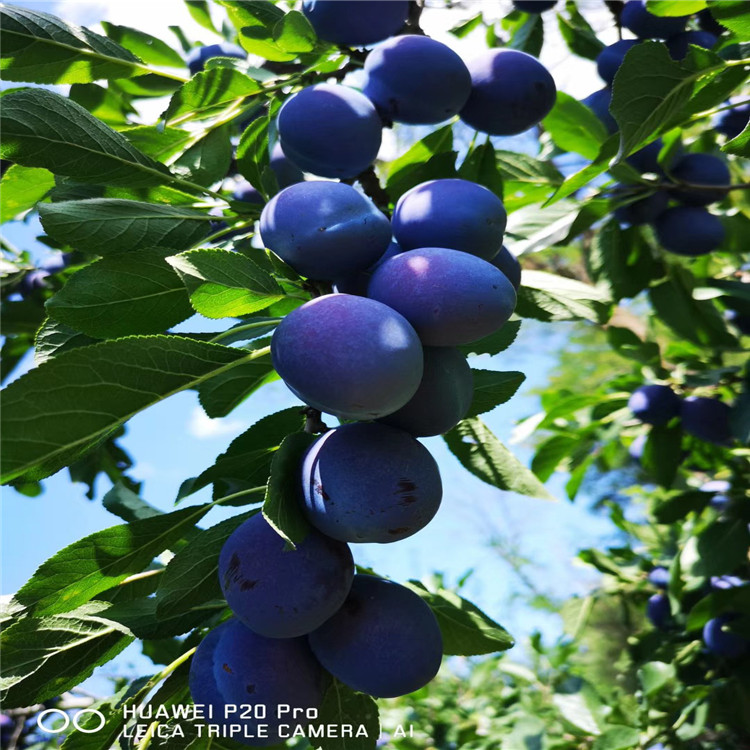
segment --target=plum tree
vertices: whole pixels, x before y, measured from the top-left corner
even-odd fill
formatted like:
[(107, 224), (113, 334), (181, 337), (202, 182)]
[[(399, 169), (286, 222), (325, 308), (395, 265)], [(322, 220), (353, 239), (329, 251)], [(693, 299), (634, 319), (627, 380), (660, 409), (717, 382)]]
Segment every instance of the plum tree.
[(651, 571), (648, 575), (648, 582), (660, 589), (666, 589), (669, 583), (670, 577), (669, 571), (665, 567), (658, 566)]
[(732, 612), (710, 619), (703, 627), (703, 640), (706, 646), (714, 655), (730, 659), (735, 659), (744, 655), (748, 649), (748, 641), (740, 634), (727, 629), (727, 625), (737, 617)]
[(618, 124), (610, 112), (609, 109), (611, 103), (612, 93), (610, 87), (606, 87), (593, 92), (581, 101), (603, 122), (608, 133), (612, 134), (618, 130)]
[(403, 35), (391, 39), (377, 46), (367, 57), (364, 68), (367, 77), (363, 90), (386, 122), (400, 122), (412, 124), (432, 124), (441, 122), (457, 114), (465, 104), (470, 94), (472, 82), (470, 73), (459, 55), (444, 44), (425, 36), (415, 35)]
[(556, 5), (557, 0), (513, 0), (513, 5), (515, 9), (526, 13), (541, 13), (551, 9)]
[(401, 540), (421, 530), (437, 513), (442, 497), (442, 485), (437, 464), (427, 449), (412, 436), (400, 429), (379, 423), (358, 423), (343, 425), (324, 434), (308, 450), (302, 464), (302, 487), (305, 513), (309, 521), (324, 534), (340, 541), (389, 543)]
[(340, 45), (356, 47), (369, 45), (386, 39), (400, 30), (407, 20), (409, 8), (409, 0), (304, 0), (302, 10), (321, 39)]
[(659, 215), (667, 209), (669, 201), (667, 194), (663, 191), (655, 191), (650, 194), (645, 196), (625, 205), (619, 206), (615, 211), (615, 216), (620, 221), (632, 225), (641, 225), (651, 223), (655, 221)]
[(461, 179), (438, 179), (419, 184), (401, 196), (395, 207), (392, 220), (393, 235), (403, 250), (412, 250), (416, 248), (441, 247), (462, 251), (489, 260), (497, 255), (501, 247), (508, 216), (502, 202), (490, 189), (476, 183)]
[(442, 654), (442, 639), (439, 626), (430, 608), (417, 594), (398, 584), (369, 575), (356, 575), (349, 598), (339, 612), (309, 636), (310, 647), (326, 669), (338, 679), (354, 689), (378, 697), (394, 697), (415, 691), (433, 679), (440, 666)]
[(654, 222), (654, 226), (658, 240), (665, 249), (676, 254), (688, 256), (697, 256), (706, 254), (718, 248), (723, 242), (725, 238), (725, 231), (721, 220), (702, 207), (690, 206), (675, 206), (668, 209), (659, 215)]
[(470, 367), (465, 357), (458, 349), (451, 347), (424, 347), (424, 370), (422, 380), (416, 393), (405, 405), (395, 412), (380, 419), (382, 423), (397, 427), (417, 437), (424, 437), (444, 434), (454, 427), (466, 414), (471, 404), (473, 395), (473, 379)]
[(487, 50), (469, 62), (468, 67), (472, 80), (472, 88), (468, 101), (460, 113), (461, 119), (472, 128), (493, 135), (512, 135), (520, 133), (538, 124), (553, 108), (556, 98), (556, 88), (554, 80), (549, 72), (536, 58), (523, 52), (511, 49)]
[(628, 406), (635, 416), (642, 422), (654, 425), (660, 425), (665, 424), (680, 413), (681, 400), (669, 386), (654, 384), (650, 384), (639, 387), (631, 395), (628, 402)]
[(601, 51), (597, 57), (596, 61), (597, 65), (597, 70), (601, 78), (610, 86), (613, 82), (614, 78), (622, 63), (627, 52), (640, 42), (637, 40), (629, 40), (620, 40), (608, 46)]
[(352, 187), (343, 183), (323, 181), (300, 182), (287, 187), (270, 200), (260, 215), (260, 232), (264, 244), (302, 275), (319, 280), (333, 280), (366, 269), (378, 260), (387, 249), (391, 240), (391, 229), (389, 221), (374, 205), (371, 200)]
[(324, 684), (324, 673), (304, 637), (294, 638), (266, 638), (253, 632), (239, 621), (234, 619), (227, 622), (214, 649), (214, 675), (218, 691), (226, 704), (237, 706), (249, 704), (266, 706), (266, 718), (258, 716), (237, 722), (238, 714), (234, 713), (228, 718), (231, 723), (241, 723), (248, 732), (260, 735), (258, 724), (267, 725), (267, 736), (246, 737), (233, 734), (234, 739), (252, 746), (267, 746), (279, 741), (279, 727), (286, 719), (279, 716), (278, 707), (282, 705), (301, 711), (317, 708), (322, 700)]
[(507, 247), (503, 245), (498, 253), (491, 259), (491, 263), (502, 272), (511, 283), (517, 292), (521, 284), (522, 270), (520, 263), (517, 257), (510, 252)]
[(287, 549), (286, 542), (259, 512), (241, 524), (226, 541), (220, 553), (218, 574), (223, 593), (230, 608), (238, 619), (257, 634), (273, 638), (288, 638), (307, 634), (321, 624), (340, 607), (348, 593), (354, 573), (353, 558), (347, 545), (311, 530), (294, 549)]
[(387, 305), (400, 313), (411, 323), (424, 344), (432, 346), (456, 346), (474, 341), (498, 330), (510, 317), (516, 305), (516, 294), (513, 286), (504, 274), (490, 263), (470, 254), (443, 248), (430, 247), (402, 253), (386, 261), (374, 273), (368, 289), (368, 296)]
[(671, 170), (671, 176), (675, 181), (705, 186), (705, 189), (681, 189), (677, 187), (670, 191), (671, 195), (685, 205), (692, 206), (704, 206), (722, 199), (726, 194), (726, 188), (731, 184), (731, 177), (728, 166), (723, 160), (710, 154), (702, 153), (691, 153), (684, 156), (675, 163)]
[(277, 124), (280, 142), (285, 155), (303, 171), (329, 178), (351, 178), (357, 176), (374, 162), (381, 145), (382, 129), (381, 120), (374, 106), (367, 97), (355, 90), (341, 85), (324, 83), (306, 87), (288, 99), (279, 112)]
[(651, 596), (647, 603), (646, 613), (649, 620), (657, 629), (665, 629), (671, 618), (671, 613), (669, 599), (665, 594), (658, 593)]
[(206, 61), (212, 58), (219, 57), (226, 57), (243, 59), (247, 59), (247, 52), (237, 45), (226, 42), (203, 46), (191, 50), (186, 59), (186, 63), (191, 74), (194, 75), (204, 69)]
[(623, 26), (642, 39), (667, 39), (684, 31), (689, 16), (657, 16), (647, 11), (644, 0), (629, 0), (625, 4), (620, 19)]
[(727, 404), (715, 398), (692, 396), (685, 399), (682, 403), (681, 410), (682, 426), (686, 432), (704, 441), (717, 444), (727, 444), (731, 438), (730, 418), (731, 410)]
[(315, 299), (290, 312), (274, 332), (271, 347), (273, 365), (279, 375), (296, 395), (309, 405), (345, 419), (374, 419), (392, 413), (407, 403), (417, 390), (423, 373), (423, 354), (418, 336), (406, 319), (396, 311), (375, 300), (344, 294), (330, 294)]
[(685, 31), (669, 38), (666, 43), (670, 54), (673, 59), (678, 60), (684, 59), (687, 54), (689, 49), (689, 45), (695, 45), (707, 49), (711, 49), (719, 39), (715, 34), (705, 31)]

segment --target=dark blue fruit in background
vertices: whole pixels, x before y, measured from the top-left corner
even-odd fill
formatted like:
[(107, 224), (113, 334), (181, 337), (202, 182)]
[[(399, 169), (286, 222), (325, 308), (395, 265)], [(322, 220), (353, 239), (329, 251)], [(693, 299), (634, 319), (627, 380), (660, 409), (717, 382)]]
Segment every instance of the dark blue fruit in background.
[(347, 419), (375, 419), (394, 412), (408, 402), (417, 390), (423, 374), (423, 356), (420, 341), (412, 326), (396, 311), (374, 300), (352, 295), (332, 294), (314, 299), (289, 313), (274, 332), (271, 347), (274, 367), (290, 389), (304, 402), (320, 410)]
[(367, 57), (364, 68), (367, 77), (363, 92), (373, 103), (385, 121), (413, 124), (436, 124), (457, 115), (467, 100), (471, 90), (471, 76), (465, 64), (455, 52), (444, 44), (425, 36), (415, 35), (403, 35), (391, 39), (376, 47)]
[(389, 221), (375, 206), (370, 199), (352, 187), (342, 183), (322, 181), (303, 182), (287, 187), (271, 199), (262, 212), (260, 219), (260, 231), (263, 243), (299, 273), (315, 280), (331, 280), (343, 277), (368, 268), (382, 256), (391, 241), (391, 229)]
[(556, 4), (557, 0), (514, 0), (513, 4), (515, 9), (527, 13), (540, 13), (552, 9)]
[(498, 330), (510, 317), (517, 303), (515, 290), (504, 274), (487, 261), (459, 251), (433, 247), (405, 252), (386, 261), (374, 273), (368, 289), (368, 295), (401, 313), (413, 326), (424, 344), (432, 346), (457, 346), (475, 341)]
[(716, 130), (725, 135), (728, 139), (732, 139), (739, 135), (745, 128), (750, 120), (750, 104), (746, 104), (726, 111), (722, 113), (716, 125)]
[(671, 617), (669, 600), (667, 596), (663, 594), (654, 594), (648, 600), (646, 613), (649, 620), (656, 628), (663, 629), (666, 627)]
[(302, 10), (321, 39), (340, 45), (358, 47), (372, 44), (386, 39), (400, 30), (407, 20), (409, 8), (409, 0), (304, 0)]
[(522, 269), (519, 260), (503, 245), (500, 251), (490, 262), (506, 276), (517, 292), (521, 284)]
[(229, 57), (243, 59), (247, 59), (247, 52), (239, 46), (227, 42), (223, 42), (218, 44), (207, 45), (191, 50), (186, 59), (186, 63), (192, 76), (204, 69), (206, 61), (212, 58), (219, 57)]
[(278, 131), (282, 148), (287, 157), (303, 171), (324, 177), (345, 179), (356, 177), (374, 162), (381, 144), (382, 122), (374, 106), (367, 97), (353, 89), (338, 84), (319, 84), (306, 88), (289, 98), (281, 108), (278, 118)]
[(232, 200), (248, 203), (255, 205), (263, 205), (265, 202), (263, 196), (249, 182), (242, 180), (236, 187), (232, 195)]
[(730, 185), (731, 177), (727, 164), (721, 159), (713, 155), (702, 153), (689, 153), (676, 162), (671, 171), (671, 175), (675, 181), (698, 185), (717, 186), (713, 189), (709, 187), (705, 189), (676, 188), (670, 191), (671, 195), (685, 205), (696, 206), (702, 206), (719, 201), (726, 195), (726, 188)]
[(727, 614), (708, 620), (703, 629), (703, 640), (709, 650), (717, 656), (733, 659), (742, 656), (748, 649), (748, 641), (739, 634), (725, 629), (726, 625), (736, 618), (736, 615)]
[(648, 582), (657, 587), (657, 588), (666, 589), (669, 583), (670, 577), (669, 571), (663, 567), (655, 567), (648, 575)]
[(276, 713), (279, 705), (287, 705), (292, 709), (304, 710), (318, 707), (322, 699), (324, 684), (324, 673), (310, 650), (306, 638), (269, 639), (254, 633), (237, 620), (229, 620), (214, 650), (214, 675), (219, 692), (227, 704), (238, 706), (250, 704), (266, 706), (267, 718), (253, 718), (238, 722), (239, 711), (228, 718), (228, 723), (241, 723), (251, 731), (264, 723), (268, 725), (268, 738), (248, 739), (233, 735), (245, 744), (256, 746), (267, 746), (279, 741), (279, 725), (289, 721), (290, 715), (279, 718)]
[(664, 142), (660, 138), (635, 152), (626, 158), (626, 162), (642, 173), (647, 172), (661, 174), (664, 172), (658, 162), (658, 158)]
[(224, 708), (225, 702), (218, 689), (214, 675), (214, 656), (216, 647), (223, 632), (227, 629), (228, 623), (224, 623), (211, 631), (205, 636), (197, 648), (191, 660), (189, 676), (189, 689), (194, 703), (212, 708), (213, 715), (209, 717), (207, 708), (205, 711), (206, 723), (221, 724), (224, 720)]
[(663, 248), (678, 255), (697, 256), (706, 254), (718, 248), (723, 243), (725, 236), (725, 231), (722, 223), (719, 218), (701, 207), (685, 206), (677, 206), (666, 210), (655, 220), (654, 225), (658, 239)]
[(271, 151), (269, 165), (276, 178), (279, 189), (282, 190), (291, 185), (304, 181), (304, 173), (291, 161), (286, 156), (280, 143), (277, 142)]
[(611, 85), (615, 76), (621, 65), (627, 52), (639, 43), (639, 40), (620, 40), (602, 50), (596, 60), (597, 66), (597, 70), (600, 76), (607, 84)]
[(683, 401), (681, 409), (682, 425), (685, 431), (702, 440), (717, 444), (727, 444), (731, 438), (730, 419), (731, 409), (727, 404), (717, 399), (712, 398), (691, 396)]
[(310, 634), (309, 641), (315, 655), (329, 672), (353, 689), (378, 697), (395, 697), (412, 692), (427, 684), (438, 672), (442, 656), (442, 638), (438, 624), (430, 608), (416, 593), (398, 584), (371, 576), (357, 574), (349, 597), (340, 611), (319, 629)]
[(346, 424), (326, 433), (311, 446), (304, 459), (302, 469), (302, 484), (305, 514), (310, 522), (325, 535), (342, 541), (388, 543), (401, 540), (424, 528), (437, 512), (442, 498), (442, 486), (437, 463), (425, 447), (405, 431), (379, 423)]
[(657, 217), (667, 209), (669, 201), (665, 191), (657, 191), (645, 197), (623, 206), (618, 207), (615, 211), (615, 217), (621, 222), (633, 225), (641, 225), (653, 222)]
[(628, 29), (641, 39), (667, 39), (684, 31), (689, 16), (656, 16), (648, 11), (643, 0), (629, 0), (624, 7), (620, 19), (623, 26)]
[(606, 87), (592, 93), (582, 100), (582, 103), (589, 107), (596, 116), (601, 120), (609, 134), (612, 134), (618, 130), (618, 126), (616, 121), (609, 110), (612, 94), (610, 89)]
[(667, 47), (672, 58), (676, 60), (683, 60), (687, 54), (689, 49), (689, 45), (695, 45), (706, 49), (710, 49), (715, 45), (718, 40), (717, 36), (711, 33), (704, 31), (687, 31), (676, 35), (667, 40)]
[(392, 220), (393, 235), (404, 251), (417, 248), (440, 247), (458, 250), (489, 260), (496, 256), (501, 247), (507, 220), (507, 216), (503, 203), (492, 191), (476, 183), (460, 179), (439, 179), (426, 182), (416, 186), (401, 196), (395, 208)]
[(632, 393), (628, 402), (628, 406), (636, 418), (642, 422), (654, 425), (660, 425), (665, 424), (678, 415), (680, 410), (681, 400), (669, 386), (652, 384), (639, 387)]
[(519, 51), (507, 49), (492, 49), (471, 60), (468, 65), (472, 80), (472, 90), (468, 101), (460, 114), (462, 120), (473, 129), (493, 135), (512, 135), (520, 133), (538, 124), (553, 108), (556, 98), (556, 88), (554, 80), (547, 69), (535, 57)]
[(735, 310), (728, 310), (726, 316), (727, 320), (737, 328), (743, 335), (750, 335), (750, 314), (743, 314)]
[(245, 625), (258, 634), (272, 638), (290, 638), (306, 634), (319, 626), (340, 607), (348, 593), (354, 573), (353, 558), (347, 545), (326, 537), (311, 529), (303, 541), (298, 542), (295, 549), (287, 549), (287, 544), (259, 512), (238, 527), (228, 539), (221, 550), (218, 573), (223, 593), (231, 610)]

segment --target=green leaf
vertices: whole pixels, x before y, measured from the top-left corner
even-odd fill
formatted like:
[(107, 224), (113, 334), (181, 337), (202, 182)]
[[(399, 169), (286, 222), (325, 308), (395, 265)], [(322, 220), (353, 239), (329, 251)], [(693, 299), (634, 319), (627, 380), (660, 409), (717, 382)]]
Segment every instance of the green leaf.
[(609, 316), (609, 300), (603, 292), (595, 287), (572, 279), (543, 272), (526, 270), (523, 276), (523, 284), (519, 290), (516, 311), (518, 315), (545, 321), (582, 319), (594, 322), (605, 322)]
[(195, 119), (203, 119), (211, 117), (240, 104), (246, 97), (256, 95), (263, 90), (259, 84), (248, 76), (235, 69), (224, 67), (218, 67), (206, 70), (195, 75), (173, 95), (164, 116), (168, 124), (180, 123)]
[[(157, 619), (157, 600), (153, 597), (141, 597), (132, 601), (120, 602), (115, 602), (102, 612), (103, 616), (124, 626), (139, 639), (154, 640), (163, 639), (183, 634), (202, 624), (210, 617), (211, 611), (197, 608), (166, 618)], [(219, 603), (215, 610), (223, 609), (223, 605)]]
[(474, 392), (472, 403), (466, 417), (474, 417), (492, 410), (497, 406), (506, 402), (514, 395), (525, 379), (525, 375), (520, 372), (502, 372), (487, 370), (472, 369)]
[(627, 750), (640, 744), (640, 735), (638, 730), (625, 726), (611, 726), (593, 741), (592, 750)]
[(274, 41), (284, 52), (295, 53), (306, 53), (314, 50), (317, 42), (317, 36), (312, 26), (303, 13), (293, 10), (287, 13), (277, 23), (274, 28)]
[(566, 178), (544, 205), (545, 208), (573, 194), (603, 173), (606, 172), (617, 153), (620, 140), (620, 136), (616, 133), (608, 138), (601, 147), (598, 154), (592, 163), (587, 165), (577, 172)]
[(258, 356), (257, 354), (176, 336), (156, 335), (114, 340), (66, 352), (27, 373), (6, 388), (3, 413), (3, 483), (18, 478), (41, 479), (71, 463), (94, 447), (135, 414), (171, 395), (190, 388)]
[(160, 620), (167, 619), (188, 611), (193, 607), (217, 599), (223, 598), (218, 576), (218, 562), (221, 549), (228, 538), (240, 524), (258, 512), (254, 510), (228, 519), (209, 528), (201, 531), (172, 558), (161, 577), (156, 596), (156, 617)]
[(144, 32), (129, 27), (116, 25), (106, 21), (102, 21), (101, 25), (108, 37), (118, 44), (136, 55), (145, 62), (154, 65), (181, 68), (186, 68), (185, 62), (179, 54), (160, 39)]
[(105, 256), (152, 247), (172, 248), (179, 251), (198, 242), (208, 234), (211, 219), (207, 211), (128, 200), (94, 199), (43, 204), (39, 211), (42, 224), (47, 233), (60, 243), (69, 245), (80, 251)]
[(39, 365), (55, 357), (62, 352), (79, 347), (99, 343), (98, 339), (91, 338), (51, 318), (47, 318), (42, 325), (37, 333), (34, 345), (35, 349), (34, 356), (35, 365)]
[(22, 81), (43, 84), (83, 83), (106, 78), (125, 78), (147, 70), (133, 54), (114, 42), (87, 29), (70, 25), (49, 14), (21, 7), (4, 5), (0, 10), (0, 45), (3, 49), (0, 64), (3, 79), (7, 81)]
[(54, 176), (48, 170), (39, 168), (29, 168), (14, 164), (5, 173), (0, 184), (0, 224), (11, 220), (20, 214), (34, 207), (55, 185)]
[(464, 160), (458, 172), (460, 178), (481, 184), (489, 189), (502, 199), (503, 195), (503, 181), (498, 168), (494, 147), (488, 139), (486, 142), (471, 150)]
[(750, 532), (746, 523), (742, 519), (726, 520), (722, 519), (716, 521), (700, 532), (697, 539), (698, 561), (691, 571), (693, 575), (702, 575), (706, 576), (721, 575), (734, 570), (743, 564), (747, 557), (747, 551), (750, 546)]
[(244, 129), (237, 147), (236, 157), (238, 170), (252, 185), (263, 194), (264, 190), (262, 175), (269, 166), (268, 132), (270, 117), (261, 115), (254, 120)]
[(644, 467), (658, 482), (661, 486), (668, 488), (672, 485), (683, 457), (682, 450), (682, 431), (679, 425), (674, 426), (658, 426), (652, 427), (645, 445), (641, 461)]
[(211, 18), (210, 9), (207, 0), (185, 0), (188, 11), (193, 19), (204, 28), (215, 33), (220, 33), (216, 28)]
[(217, 249), (190, 251), (168, 258), (168, 262), (181, 274), (190, 294), (190, 300), (196, 311), (209, 318), (235, 317), (255, 313), (284, 298), (284, 292), (272, 277), (245, 256), (235, 252)]
[(750, 122), (745, 127), (741, 133), (729, 141), (722, 147), (722, 151), (746, 158), (750, 158)]
[(94, 83), (87, 84), (73, 84), (70, 88), (69, 98), (83, 107), (98, 119), (113, 127), (120, 127), (128, 124), (128, 116), (137, 112), (114, 88), (106, 88)]
[(745, 40), (750, 39), (750, 18), (748, 14), (746, 4), (735, 0), (719, 0), (710, 4), (711, 15), (722, 25), (734, 32), (740, 39)]
[(587, 59), (596, 60), (605, 45), (597, 37), (593, 29), (578, 11), (574, 2), (566, 2), (566, 15), (558, 13), (557, 17), (559, 30), (569, 50), (574, 54)]
[(302, 542), (309, 532), (309, 525), (302, 511), (302, 488), (300, 477), (302, 460), (309, 447), (315, 442), (315, 436), (305, 432), (295, 432), (285, 437), (273, 458), (263, 508), (263, 515), (272, 527), (292, 546)]
[(186, 179), (203, 186), (209, 186), (223, 179), (229, 171), (233, 152), (233, 147), (231, 141), (231, 125), (221, 127), (210, 130), (207, 135), (194, 144), (177, 159), (172, 166), (172, 172), (179, 177)]
[(628, 328), (609, 325), (606, 332), (608, 342), (612, 349), (622, 356), (646, 364), (658, 365), (660, 350), (658, 345), (654, 342), (642, 340), (634, 331)]
[(163, 515), (163, 511), (159, 510), (145, 501), (137, 494), (121, 483), (117, 483), (105, 495), (102, 500), (102, 504), (105, 509), (121, 518), (128, 523)]
[(483, 481), (499, 489), (548, 500), (555, 499), (529, 469), (522, 465), (516, 457), (508, 450), (479, 418), (475, 417), (463, 421), (443, 437), (449, 448), (466, 469)]
[(521, 321), (517, 320), (512, 320), (507, 323), (498, 331), (475, 342), (458, 347), (466, 357), (485, 354), (494, 355), (509, 348), (515, 340), (521, 327)]
[(171, 175), (165, 167), (137, 150), (124, 137), (99, 121), (79, 105), (53, 92), (38, 87), (10, 93), (3, 97), (3, 106), (0, 112), (0, 124), (3, 134), (0, 155), (24, 166), (46, 168), (55, 174), (67, 176), (82, 182), (115, 186), (140, 187), (156, 186), (170, 181)]
[(546, 482), (552, 475), (563, 460), (571, 455), (580, 444), (581, 440), (579, 436), (566, 434), (555, 434), (538, 445), (531, 466), (531, 470), (542, 482)]
[(133, 334), (160, 333), (191, 316), (192, 309), (184, 287), (179, 277), (164, 260), (164, 252), (136, 251), (106, 257), (84, 267), (70, 277), (62, 289), (50, 298), (45, 306), (50, 316), (78, 331), (95, 338), (116, 338)]
[(468, 656), (492, 653), (509, 649), (514, 645), (513, 639), (507, 631), (473, 604), (453, 592), (443, 589), (433, 592), (429, 591), (416, 581), (411, 581), (406, 585), (420, 596), (430, 607), (438, 621), (443, 639), (443, 654)]
[(364, 726), (367, 735), (362, 737), (332, 737), (321, 740), (311, 739), (312, 746), (323, 750), (375, 750), (380, 732), (378, 705), (371, 696), (356, 692), (334, 678), (323, 698), (319, 711), (318, 720), (321, 725), (340, 727), (348, 725), (355, 727)]
[(607, 132), (602, 122), (588, 107), (569, 95), (558, 91), (555, 106), (542, 122), (543, 126), (557, 146), (566, 151), (572, 151), (582, 155), (588, 159), (596, 159), (602, 144), (607, 138)]
[(30, 579), (15, 595), (15, 600), (35, 616), (69, 612), (91, 600), (98, 594), (117, 585), (130, 576), (143, 571), (155, 557), (171, 547), (204, 516), (211, 506), (207, 504), (146, 518), (93, 533), (61, 550), (41, 565)]
[(513, 49), (538, 57), (542, 49), (544, 38), (544, 26), (541, 14), (537, 13), (535, 14), (528, 14), (521, 24), (517, 26), (512, 32), (510, 42), (508, 46)]
[(2, 698), (5, 708), (29, 706), (56, 696), (75, 687), (92, 674), (95, 667), (108, 661), (122, 651), (134, 639), (128, 630), (119, 624), (105, 619), (100, 614), (107, 605), (97, 601), (67, 614), (39, 618), (25, 617), (3, 631), (0, 641), (3, 653), (2, 674)]
[(284, 14), (282, 10), (266, 0), (219, 0), (219, 4), (227, 10), (230, 20), (239, 33), (239, 42), (246, 51), (270, 61), (283, 62), (292, 60), (296, 57), (296, 53), (287, 51), (277, 42), (283, 33), (283, 20)]
[(498, 168), (503, 179), (508, 182), (516, 182), (536, 185), (561, 184), (563, 177), (551, 162), (537, 159), (528, 155), (509, 151), (496, 150), (495, 154)]
[(676, 677), (676, 670), (674, 665), (658, 661), (644, 663), (638, 671), (638, 676), (645, 696), (657, 694), (665, 687), (673, 683)]
[(694, 14), (707, 7), (707, 0), (648, 0), (648, 12), (658, 16), (685, 16)]

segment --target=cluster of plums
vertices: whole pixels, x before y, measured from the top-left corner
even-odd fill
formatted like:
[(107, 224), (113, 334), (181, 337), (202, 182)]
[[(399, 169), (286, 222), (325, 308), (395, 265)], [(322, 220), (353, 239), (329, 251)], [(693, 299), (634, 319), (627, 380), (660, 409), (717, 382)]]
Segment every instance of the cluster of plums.
[(682, 399), (667, 385), (650, 384), (639, 387), (631, 394), (628, 405), (635, 417), (643, 423), (657, 426), (666, 424), (675, 418), (680, 417), (682, 427), (686, 432), (703, 441), (721, 445), (729, 443), (732, 437), (730, 422), (731, 408), (719, 399), (700, 396), (692, 396)]

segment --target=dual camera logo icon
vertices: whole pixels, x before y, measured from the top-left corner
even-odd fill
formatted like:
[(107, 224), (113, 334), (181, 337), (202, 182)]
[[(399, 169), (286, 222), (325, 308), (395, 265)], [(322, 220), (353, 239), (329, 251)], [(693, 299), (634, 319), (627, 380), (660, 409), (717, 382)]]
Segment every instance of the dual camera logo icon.
[[(105, 725), (106, 721), (104, 716), (100, 711), (90, 708), (85, 708), (74, 712), (72, 717), (66, 712), (56, 708), (51, 708), (43, 711), (38, 714), (36, 720), (37, 727), (42, 731), (48, 734), (58, 734), (65, 731), (72, 723), (75, 729), (83, 733), (94, 733), (99, 731)], [(99, 721), (98, 726), (85, 727), (81, 725), (81, 720), (87, 715), (93, 715), (97, 717)], [(62, 725), (51, 726), (59, 719), (62, 719)]]

